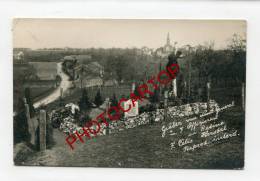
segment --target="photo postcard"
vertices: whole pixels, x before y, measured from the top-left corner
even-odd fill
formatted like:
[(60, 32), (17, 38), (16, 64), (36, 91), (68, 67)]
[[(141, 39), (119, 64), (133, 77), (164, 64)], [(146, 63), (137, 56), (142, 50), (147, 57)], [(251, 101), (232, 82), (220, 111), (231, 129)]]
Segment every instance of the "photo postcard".
[(13, 23), (13, 138), (14, 164), (18, 166), (100, 167), (125, 168), (160, 168), (183, 169), (244, 169), (246, 74), (246, 20), (196, 20), (152, 19), (63, 19), (15, 18)]

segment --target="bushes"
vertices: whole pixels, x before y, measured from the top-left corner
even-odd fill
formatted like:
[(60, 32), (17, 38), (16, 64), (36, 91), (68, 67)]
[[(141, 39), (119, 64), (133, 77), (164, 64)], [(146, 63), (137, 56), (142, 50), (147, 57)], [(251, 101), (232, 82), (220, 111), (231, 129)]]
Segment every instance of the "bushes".
[(89, 99), (87, 90), (85, 87), (82, 92), (82, 95), (79, 101), (79, 105), (81, 113), (82, 111), (84, 112), (90, 109), (91, 107), (91, 103)]
[(22, 111), (14, 117), (13, 128), (14, 129), (13, 132), (14, 144), (22, 142), (29, 142), (30, 138), (30, 135), (28, 131), (28, 125), (26, 116), (25, 111)]
[(98, 90), (94, 100), (95, 105), (98, 107), (103, 103), (103, 101), (100, 90)]

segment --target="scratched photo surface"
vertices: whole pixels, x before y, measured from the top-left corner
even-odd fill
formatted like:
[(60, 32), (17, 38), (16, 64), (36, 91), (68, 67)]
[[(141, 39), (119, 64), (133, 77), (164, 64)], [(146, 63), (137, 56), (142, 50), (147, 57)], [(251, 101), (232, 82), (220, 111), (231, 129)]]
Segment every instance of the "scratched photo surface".
[(13, 136), (14, 164), (18, 166), (48, 166), (138, 168), (227, 169), (244, 169), (244, 164), (246, 74), (246, 20), (207, 20), (97, 19), (13, 19)]

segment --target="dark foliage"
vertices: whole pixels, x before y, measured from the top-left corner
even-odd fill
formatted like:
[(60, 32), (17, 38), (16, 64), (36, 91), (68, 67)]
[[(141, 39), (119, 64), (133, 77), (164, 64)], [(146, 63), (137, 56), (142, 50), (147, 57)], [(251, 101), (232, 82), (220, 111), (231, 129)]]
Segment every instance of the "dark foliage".
[(101, 95), (100, 88), (97, 92), (97, 93), (94, 100), (95, 105), (99, 107), (103, 102), (103, 100)]
[(112, 99), (111, 100), (111, 106), (117, 106), (118, 105), (118, 101), (114, 92)]
[(155, 89), (154, 92), (154, 94), (150, 96), (150, 99), (151, 103), (158, 103), (160, 100), (160, 94), (158, 89)]
[(18, 115), (14, 117), (13, 132), (14, 136), (14, 144), (22, 142), (29, 142), (30, 138), (30, 135), (28, 131), (28, 125), (26, 116), (25, 111), (23, 111), (18, 114)]
[(89, 110), (91, 107), (91, 102), (89, 100), (87, 89), (84, 88), (82, 91), (82, 95), (79, 101), (79, 102), (80, 111), (84, 111), (82, 112)]

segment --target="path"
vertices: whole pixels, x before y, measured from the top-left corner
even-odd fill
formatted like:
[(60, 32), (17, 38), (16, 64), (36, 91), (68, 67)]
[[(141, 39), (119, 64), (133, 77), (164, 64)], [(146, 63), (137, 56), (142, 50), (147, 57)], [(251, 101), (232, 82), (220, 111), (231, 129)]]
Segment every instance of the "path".
[(62, 67), (62, 62), (58, 63), (57, 64), (57, 70), (58, 74), (61, 78), (61, 81), (59, 86), (49, 95), (34, 103), (33, 107), (37, 108), (43, 105), (46, 105), (56, 100), (60, 97), (60, 91), (61, 87), (63, 89), (63, 93), (67, 91), (71, 86), (71, 81), (69, 81), (69, 76), (63, 72)]

